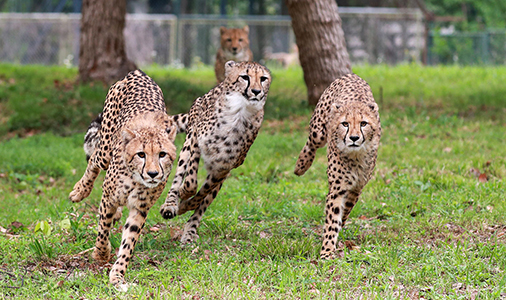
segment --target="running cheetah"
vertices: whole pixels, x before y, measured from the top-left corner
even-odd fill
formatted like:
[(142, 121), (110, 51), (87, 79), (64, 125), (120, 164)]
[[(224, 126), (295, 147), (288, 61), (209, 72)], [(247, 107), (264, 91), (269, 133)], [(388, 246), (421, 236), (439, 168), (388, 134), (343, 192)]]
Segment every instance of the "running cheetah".
[[(204, 213), (216, 197), (223, 183), (232, 169), (239, 167), (244, 161), (248, 151), (255, 139), (262, 123), (264, 112), (263, 108), (267, 97), (271, 81), (271, 76), (268, 69), (255, 62), (240, 62), (228, 61), (225, 65), (226, 77), (224, 81), (203, 96), (195, 100), (188, 114), (175, 116), (174, 120), (180, 129), (184, 128), (187, 134), (179, 159), (174, 180), (165, 202), (161, 207), (160, 212), (164, 218), (169, 219), (191, 210), (195, 211), (185, 226), (181, 242), (186, 243), (192, 242), (197, 236), (197, 229)], [(197, 175), (200, 156), (204, 159), (207, 177), (197, 194)]]
[(127, 206), (130, 211), (123, 229), (122, 241), (116, 260), (109, 274), (110, 283), (121, 288), (125, 287), (124, 275), (140, 233), (144, 225), (149, 210), (159, 197), (165, 186), (176, 156), (174, 141), (177, 129), (171, 118), (167, 115), (162, 92), (153, 80), (141, 71), (137, 70), (130, 73), (111, 87), (107, 95), (103, 112), (90, 127), (99, 126), (99, 131), (87, 130), (90, 135), (85, 143), (85, 150), (89, 156), (87, 168), (82, 178), (77, 182), (69, 196), (71, 201), (78, 202), (89, 196), (96, 178), (101, 170), (107, 170), (103, 186), (103, 193), (99, 211), (100, 218), (95, 248), (92, 256), (96, 261), (107, 262), (111, 257), (111, 247), (109, 236), (114, 217), (118, 220), (119, 206)]
[(334, 81), (324, 92), (318, 102), (310, 122), (310, 130), (309, 137), (299, 156), (294, 173), (299, 176), (304, 174), (310, 167), (315, 157), (316, 150), (322, 147), (328, 142), (327, 156), (328, 160), (327, 177), (328, 175), (329, 190), (326, 200), (326, 215), (322, 248), (320, 254), (322, 259), (334, 258), (338, 234), (344, 225), (362, 190), (369, 180), (376, 163), (377, 152), (381, 135), (381, 128), (378, 107), (374, 100), (370, 87), (364, 80), (354, 74), (348, 74)]

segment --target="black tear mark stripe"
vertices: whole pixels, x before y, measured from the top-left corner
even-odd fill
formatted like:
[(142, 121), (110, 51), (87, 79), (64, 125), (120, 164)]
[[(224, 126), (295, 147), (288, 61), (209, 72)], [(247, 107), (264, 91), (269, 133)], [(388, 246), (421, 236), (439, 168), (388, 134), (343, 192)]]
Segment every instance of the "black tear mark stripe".
[(349, 133), (349, 127), (349, 126), (345, 128), (347, 128), (346, 133), (343, 139), (343, 143), (346, 144), (346, 139)]
[(249, 90), (250, 84), (250, 80), (248, 75), (247, 86), (244, 91), (243, 94), (243, 95), (247, 100), (248, 98), (247, 91)]

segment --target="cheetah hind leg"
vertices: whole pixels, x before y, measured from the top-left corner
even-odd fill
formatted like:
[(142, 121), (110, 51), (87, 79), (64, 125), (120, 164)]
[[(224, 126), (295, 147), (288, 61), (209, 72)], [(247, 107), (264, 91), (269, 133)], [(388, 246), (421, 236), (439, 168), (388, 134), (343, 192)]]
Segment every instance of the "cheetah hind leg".
[(195, 195), (197, 191), (198, 186), (197, 177), (199, 165), (200, 157), (200, 150), (197, 146), (192, 152), (188, 162), (188, 165), (184, 182), (179, 191), (180, 200), (186, 200)]
[(180, 241), (184, 245), (192, 242), (199, 238), (197, 233), (197, 229), (199, 226), (202, 219), (203, 215), (212, 202), (213, 202), (222, 186), (222, 182), (213, 189), (211, 193), (207, 194), (203, 201), (195, 208), (194, 214), (190, 217), (189, 221), (185, 225), (184, 230)]

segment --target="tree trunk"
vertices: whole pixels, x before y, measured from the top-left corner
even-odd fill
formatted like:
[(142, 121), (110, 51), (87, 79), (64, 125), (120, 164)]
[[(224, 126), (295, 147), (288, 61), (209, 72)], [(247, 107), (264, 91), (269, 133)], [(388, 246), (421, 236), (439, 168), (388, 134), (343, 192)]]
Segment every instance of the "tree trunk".
[(129, 72), (136, 69), (136, 65), (127, 58), (125, 48), (125, 43), (123, 31), (125, 26), (126, 10), (126, 0), (82, 0), (82, 12), (80, 42), (79, 59), (79, 72), (80, 80), (84, 82), (92, 80), (99, 80), (104, 82), (110, 84), (120, 79)]
[(308, 92), (308, 103), (315, 106), (318, 101), (320, 96), (327, 87), (336, 79), (345, 74), (351, 73), (351, 65), (348, 53), (346, 47), (344, 33), (341, 27), (341, 20), (338, 14), (338, 7), (335, 0), (285, 0), (290, 15), (292, 19), (292, 27), (296, 38), (296, 42), (298, 47), (300, 63), (304, 73), (304, 78)]

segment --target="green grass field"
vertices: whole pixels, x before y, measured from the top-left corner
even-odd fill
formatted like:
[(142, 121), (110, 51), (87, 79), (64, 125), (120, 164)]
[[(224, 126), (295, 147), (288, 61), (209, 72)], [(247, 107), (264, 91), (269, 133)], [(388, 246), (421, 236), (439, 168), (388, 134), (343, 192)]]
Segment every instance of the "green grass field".
[[(102, 174), (89, 198), (78, 204), (71, 204), (66, 197), (86, 167), (82, 145), (83, 136), (89, 122), (101, 109), (108, 87), (101, 85), (76, 85), (77, 70), (59, 67), (1, 65), (0, 70), (0, 255), (0, 299), (360, 299), (506, 299), (506, 183), (506, 68), (462, 67), (424, 67), (416, 65), (355, 67), (353, 71), (369, 82), (380, 108), (383, 133), (375, 172), (339, 237), (341, 259), (321, 262), (318, 257), (324, 220), (324, 201), (327, 189), (325, 149), (320, 149), (313, 167), (302, 177), (292, 175), (296, 159), (305, 141), (312, 109), (305, 104), (305, 89), (301, 69), (273, 70), (273, 82), (266, 106), (266, 120), (242, 167), (234, 170), (203, 219), (197, 243), (182, 248), (176, 239), (190, 213), (169, 221), (164, 220), (158, 212), (166, 192), (151, 211), (126, 276), (126, 281), (136, 284), (126, 293), (117, 292), (108, 283), (108, 266), (96, 265), (90, 257), (96, 235), (97, 209), (101, 194)], [(153, 67), (143, 70), (162, 87), (170, 113), (186, 111), (194, 99), (213, 87), (214, 75), (212, 69), (178, 70)], [(122, 232), (117, 227), (112, 237), (113, 246), (118, 246)], [(185, 137), (179, 136), (176, 144), (179, 150)]]

